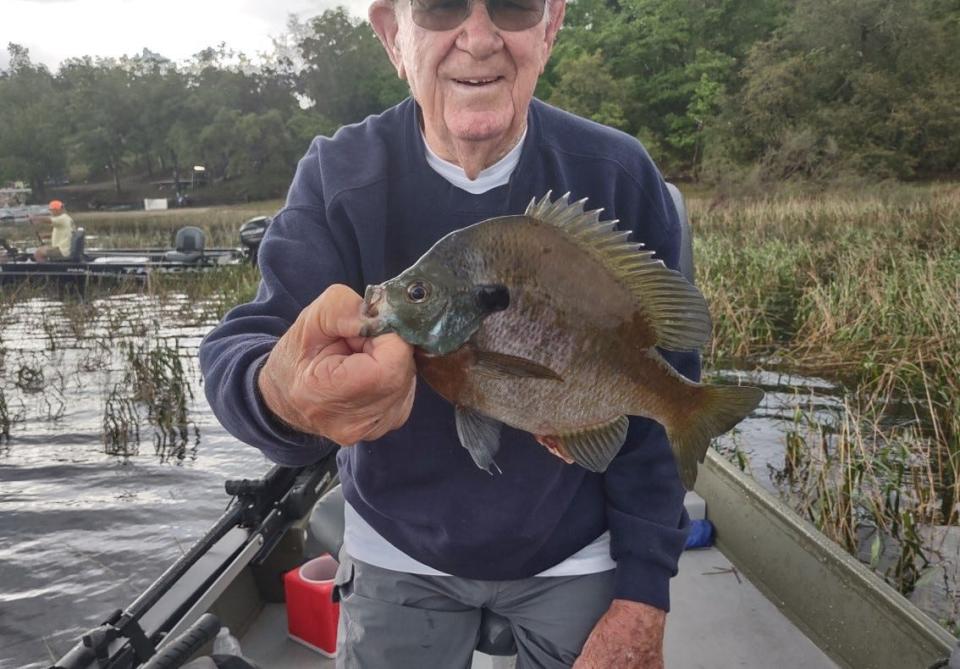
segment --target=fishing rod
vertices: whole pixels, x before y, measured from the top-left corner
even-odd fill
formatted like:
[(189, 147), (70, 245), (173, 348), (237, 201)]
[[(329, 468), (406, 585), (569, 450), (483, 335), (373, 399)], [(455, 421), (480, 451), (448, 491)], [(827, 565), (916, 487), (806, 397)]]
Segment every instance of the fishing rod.
[(27, 217), (30, 224), (41, 246), (44, 244), (44, 240), (43, 240), (41, 235), (34, 222), (33, 218), (33, 214), (27, 212)]
[[(208, 633), (214, 627), (198, 620), (208, 602), (208, 593), (215, 592), (222, 579), (234, 577), (228, 569), (237, 567), (236, 561), (242, 558), (246, 564), (257, 564), (266, 558), (292, 524), (307, 514), (320, 496), (336, 477), (335, 452), (314, 465), (292, 468), (276, 465), (260, 479), (228, 480), (225, 485), (226, 493), (233, 496), (229, 507), (210, 529), (179, 559), (174, 563), (125, 610), (117, 609), (100, 625), (83, 635), (78, 643), (50, 669), (132, 669), (150, 661), (167, 639), (176, 639), (175, 645), (186, 635), (196, 635), (197, 626), (205, 627)], [(181, 580), (198, 583), (196, 587), (183, 594)], [(240, 541), (229, 542), (238, 530), (246, 530), (246, 536)], [(227, 555), (221, 555), (227, 542)]]

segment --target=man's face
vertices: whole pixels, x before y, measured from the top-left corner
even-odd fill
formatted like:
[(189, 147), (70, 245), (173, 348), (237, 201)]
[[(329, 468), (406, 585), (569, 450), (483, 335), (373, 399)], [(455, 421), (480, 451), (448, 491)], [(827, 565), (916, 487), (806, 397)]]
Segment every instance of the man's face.
[(370, 18), (400, 76), (406, 79), (422, 110), (428, 139), (436, 138), (443, 142), (460, 141), (515, 140), (523, 129), (527, 111), (539, 76), (543, 71), (565, 11), (563, 0), (554, 0), (538, 24), (526, 30), (510, 31), (499, 28), (492, 22), (483, 1), (475, 0), (469, 16), (459, 25), (449, 30), (435, 31), (420, 27), (412, 20), (410, 0), (375, 0), (370, 12)]

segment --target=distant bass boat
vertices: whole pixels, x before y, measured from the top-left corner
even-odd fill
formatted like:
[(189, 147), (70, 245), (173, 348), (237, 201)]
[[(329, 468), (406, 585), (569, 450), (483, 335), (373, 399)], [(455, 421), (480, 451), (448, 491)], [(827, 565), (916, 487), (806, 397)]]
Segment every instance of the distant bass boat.
[(87, 249), (85, 231), (82, 227), (74, 231), (69, 254), (63, 258), (41, 262), (35, 261), (32, 253), (12, 246), (4, 239), (0, 238), (0, 285), (51, 283), (84, 287), (90, 282), (103, 282), (145, 279), (155, 272), (191, 272), (211, 270), (225, 266), (256, 262), (257, 249), (271, 221), (271, 217), (259, 216), (245, 222), (239, 229), (240, 246), (235, 248), (208, 248), (204, 231), (194, 226), (184, 227), (177, 231), (173, 248), (148, 247), (144, 248)]

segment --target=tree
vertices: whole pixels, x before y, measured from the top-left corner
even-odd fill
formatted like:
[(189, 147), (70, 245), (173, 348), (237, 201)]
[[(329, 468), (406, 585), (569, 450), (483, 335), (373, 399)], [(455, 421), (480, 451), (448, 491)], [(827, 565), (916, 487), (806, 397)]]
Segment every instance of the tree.
[(305, 66), (299, 77), (299, 92), (313, 101), (316, 110), (319, 114), (340, 124), (358, 122), (368, 115), (381, 112), (384, 108), (401, 100), (408, 94), (407, 85), (398, 79), (370, 25), (365, 21), (351, 17), (343, 6), (327, 11), (310, 22), (312, 33), (299, 44)]
[[(952, 64), (960, 47), (960, 8), (931, 0), (916, 3), (908, 13), (899, 0), (798, 0), (794, 11), (778, 34), (751, 49), (743, 74), (741, 94), (727, 100), (725, 129), (717, 139), (731, 155), (744, 162), (760, 161), (777, 167), (771, 175), (796, 170), (799, 163), (814, 165), (830, 153), (833, 171), (843, 169), (865, 174), (905, 177), (956, 172), (960, 164), (960, 137), (955, 130), (960, 122), (960, 74)], [(805, 157), (796, 153), (800, 145), (808, 147)]]
[(609, 72), (600, 50), (592, 53), (564, 59), (554, 71), (559, 83), (554, 87), (548, 102), (572, 112), (598, 122), (622, 129), (627, 128), (623, 110), (626, 102), (622, 87), (618, 86)]
[(135, 110), (135, 117), (127, 142), (128, 149), (137, 156), (148, 175), (153, 176), (155, 167), (166, 169), (169, 163), (176, 171), (176, 154), (172, 153), (166, 140), (172, 127), (176, 122), (180, 106), (186, 94), (186, 79), (171, 61), (148, 54), (144, 54), (148, 56), (121, 60), (120, 65), (130, 73), (131, 102)]
[(29, 181), (36, 197), (45, 199), (45, 183), (48, 177), (63, 175), (67, 164), (64, 148), (66, 126), (63, 122), (65, 103), (57, 91), (54, 78), (44, 66), (32, 64), (27, 48), (12, 43), (8, 45), (10, 63), (8, 71), (0, 71), (0, 180), (23, 179)]
[(601, 51), (611, 85), (606, 92), (622, 100), (623, 128), (653, 145), (656, 160), (678, 172), (695, 172), (702, 156), (705, 132), (718, 114), (723, 91), (734, 91), (738, 84), (737, 73), (742, 58), (756, 40), (768, 37), (783, 18), (782, 0), (577, 0), (568, 5), (567, 20), (555, 53), (557, 60), (547, 71), (545, 84), (539, 91), (550, 90), (551, 99), (562, 99), (569, 94), (561, 92), (553, 98), (560, 85), (559, 76), (567, 67), (567, 61)]
[(134, 133), (137, 125), (137, 108), (132, 74), (111, 59), (99, 59), (95, 62), (86, 57), (66, 61), (61, 67), (59, 76), (68, 100), (67, 108), (78, 153), (91, 165), (105, 167), (112, 175), (117, 196), (121, 194), (121, 174), (125, 154), (128, 149), (128, 141)]

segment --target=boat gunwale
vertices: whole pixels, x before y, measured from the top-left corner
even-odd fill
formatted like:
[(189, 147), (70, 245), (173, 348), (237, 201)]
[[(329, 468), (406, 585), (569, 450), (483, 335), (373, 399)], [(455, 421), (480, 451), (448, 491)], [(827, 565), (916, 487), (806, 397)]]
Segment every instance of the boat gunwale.
[(717, 528), (717, 546), (749, 580), (813, 641), (841, 666), (854, 668), (928, 666), (950, 655), (958, 640), (877, 575), (714, 450), (710, 451), (700, 471), (696, 490), (707, 502), (707, 515)]

